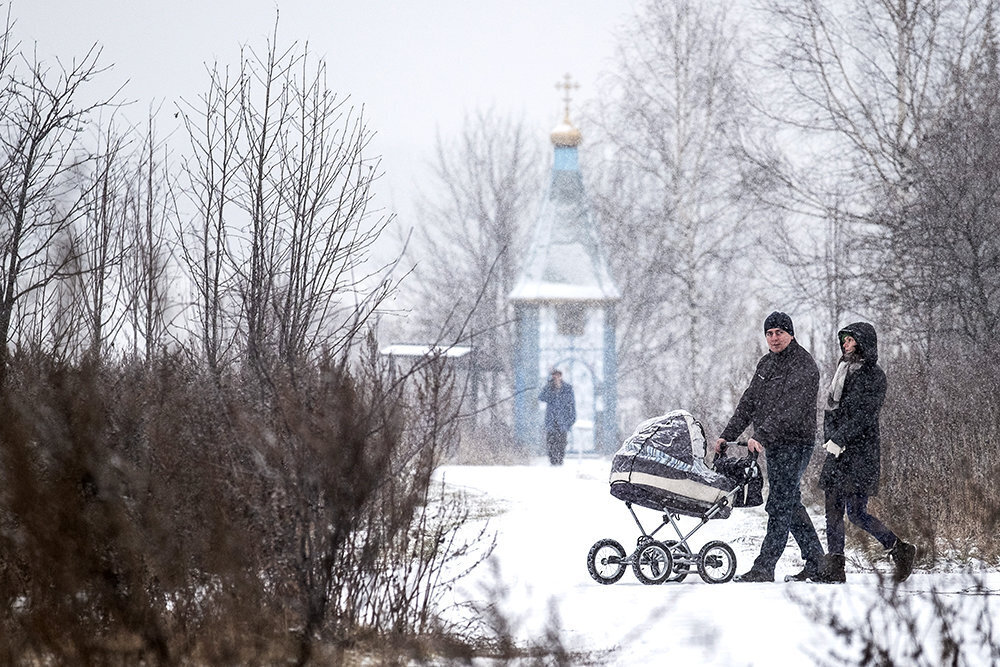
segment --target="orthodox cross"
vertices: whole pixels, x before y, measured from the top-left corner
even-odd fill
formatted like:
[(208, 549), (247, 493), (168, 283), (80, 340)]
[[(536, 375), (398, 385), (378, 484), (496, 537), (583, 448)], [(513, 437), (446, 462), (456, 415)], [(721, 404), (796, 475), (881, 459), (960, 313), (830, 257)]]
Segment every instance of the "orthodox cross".
[(555, 86), (557, 90), (562, 90), (564, 94), (563, 100), (565, 104), (565, 118), (568, 123), (569, 120), (569, 112), (571, 99), (572, 99), (570, 94), (572, 90), (579, 89), (580, 85), (576, 82), (573, 82), (569, 73), (565, 74), (563, 82), (557, 82)]

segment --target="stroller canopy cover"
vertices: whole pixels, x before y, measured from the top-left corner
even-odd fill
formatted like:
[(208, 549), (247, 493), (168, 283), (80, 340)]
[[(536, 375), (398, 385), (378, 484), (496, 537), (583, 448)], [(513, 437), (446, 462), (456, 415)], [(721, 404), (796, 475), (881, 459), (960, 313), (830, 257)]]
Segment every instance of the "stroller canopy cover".
[(667, 510), (696, 515), (738, 486), (736, 481), (711, 469), (705, 464), (706, 444), (704, 432), (700, 423), (686, 410), (675, 410), (641, 423), (630, 437), (626, 439), (613, 458), (610, 480), (612, 494), (621, 499), (659, 510)]

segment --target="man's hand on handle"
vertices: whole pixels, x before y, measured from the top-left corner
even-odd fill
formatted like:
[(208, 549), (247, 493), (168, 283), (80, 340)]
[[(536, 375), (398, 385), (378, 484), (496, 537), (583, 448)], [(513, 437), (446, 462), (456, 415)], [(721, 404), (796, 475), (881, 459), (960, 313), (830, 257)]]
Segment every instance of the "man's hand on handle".
[[(758, 441), (753, 438), (750, 438), (747, 443), (748, 451), (750, 453), (760, 453), (763, 449), (763, 445)], [(726, 440), (722, 438), (718, 438), (714, 445), (714, 452), (719, 453), (722, 447), (726, 442)]]

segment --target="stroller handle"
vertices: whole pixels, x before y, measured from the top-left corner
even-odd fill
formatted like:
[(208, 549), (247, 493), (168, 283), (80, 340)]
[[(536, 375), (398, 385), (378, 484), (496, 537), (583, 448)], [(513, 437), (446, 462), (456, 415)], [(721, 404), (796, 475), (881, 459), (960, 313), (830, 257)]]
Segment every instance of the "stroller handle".
[[(720, 444), (718, 452), (719, 456), (725, 455), (727, 451), (730, 446), (738, 446), (747, 447), (747, 443), (742, 443), (738, 441), (725, 441)], [(751, 454), (752, 460), (756, 460), (758, 458), (759, 452), (750, 452), (748, 448), (748, 454)]]

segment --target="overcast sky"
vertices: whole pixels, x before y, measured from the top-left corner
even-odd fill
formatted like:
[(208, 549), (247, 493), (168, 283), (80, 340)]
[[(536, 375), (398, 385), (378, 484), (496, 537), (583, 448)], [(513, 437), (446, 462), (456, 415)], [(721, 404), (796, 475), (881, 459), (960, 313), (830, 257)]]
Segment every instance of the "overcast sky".
[(555, 85), (567, 71), (582, 85), (575, 97), (581, 104), (594, 94), (597, 74), (609, 67), (614, 49), (614, 32), (636, 5), (632, 0), (283, 0), (178, 0), (151, 2), (144, 0), (14, 0), (15, 35), (26, 45), (36, 41), (40, 57), (77, 58), (95, 43), (103, 47), (102, 62), (114, 67), (102, 80), (109, 88), (128, 79), (127, 97), (136, 100), (135, 117), (141, 120), (151, 104), (163, 103), (171, 109), (179, 98), (195, 99), (206, 86), (205, 63), (237, 64), (240, 45), (263, 46), (280, 11), (279, 38), (282, 45), (308, 42), (311, 53), (328, 61), (330, 88), (364, 106), (386, 174), (379, 199), (405, 217), (423, 166), (430, 157), (438, 130), (444, 135), (460, 131), (465, 113), (489, 107), (523, 118), (538, 130), (539, 145), (548, 146), (548, 133), (560, 118), (562, 105)]

